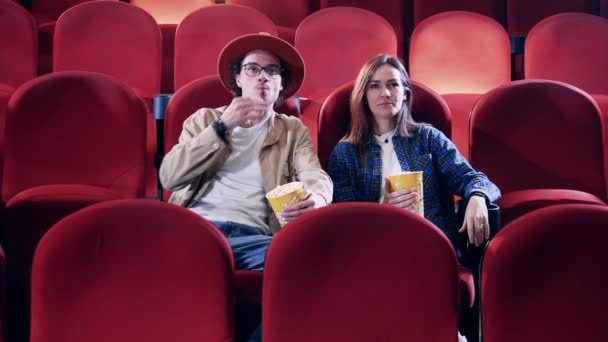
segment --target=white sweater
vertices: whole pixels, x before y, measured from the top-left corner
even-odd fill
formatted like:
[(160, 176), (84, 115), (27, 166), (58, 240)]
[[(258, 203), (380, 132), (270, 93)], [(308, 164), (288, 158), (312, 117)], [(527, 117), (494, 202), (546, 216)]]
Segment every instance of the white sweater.
[(395, 151), (392, 139), (396, 131), (396, 129), (379, 136), (374, 134), (374, 137), (378, 143), (382, 148), (382, 181), (381, 194), (379, 202), (382, 203), (384, 199), (385, 191), (385, 179), (389, 176), (397, 174), (402, 172), (400, 164)]
[(194, 207), (190, 207), (193, 211), (209, 220), (218, 221), (231, 221), (261, 228), (270, 232), (267, 214), (267, 203), (259, 159), (259, 153), (269, 127), (269, 118), (249, 128), (238, 127), (233, 129), (230, 138), (230, 144), (232, 151), (229, 157), (211, 181), (208, 190)]

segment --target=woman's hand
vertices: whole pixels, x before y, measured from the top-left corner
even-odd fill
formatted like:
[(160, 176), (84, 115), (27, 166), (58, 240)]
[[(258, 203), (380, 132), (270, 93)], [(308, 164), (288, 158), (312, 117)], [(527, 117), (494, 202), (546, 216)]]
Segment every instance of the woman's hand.
[(416, 188), (406, 188), (398, 190), (391, 192), (390, 181), (385, 177), (385, 189), (383, 203), (388, 204), (394, 205), (398, 207), (410, 210), (413, 210), (419, 195)]
[(317, 194), (313, 193), (306, 189), (304, 191), (300, 196), (301, 202), (293, 206), (284, 208), (281, 215), (286, 222), (290, 222), (294, 220), (303, 214), (313, 209), (321, 207), (326, 205), (325, 201), (323, 197)]
[(490, 237), (490, 230), (488, 216), (488, 211), (484, 196), (473, 195), (469, 199), (465, 214), (463, 225), (458, 232), (461, 233), (467, 232), (470, 243), (475, 244), (475, 246), (479, 246)]

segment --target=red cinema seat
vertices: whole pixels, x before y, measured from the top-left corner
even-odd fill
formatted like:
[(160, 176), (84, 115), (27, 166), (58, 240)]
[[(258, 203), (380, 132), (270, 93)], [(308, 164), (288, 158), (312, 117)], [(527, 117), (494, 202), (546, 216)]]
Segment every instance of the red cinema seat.
[(480, 95), (503, 83), (511, 81), (511, 54), (510, 39), (505, 29), (492, 18), (476, 13), (460, 11), (452, 11), (438, 14), (428, 18), (418, 24), (412, 34), (410, 46), (410, 74), (412, 79), (428, 86), (444, 97), (449, 105), (453, 120), (452, 137), (461, 154), (468, 159), (467, 146), (468, 125), (470, 111)]
[(64, 217), (85, 207), (99, 202), (120, 199), (121, 196), (110, 190), (98, 187), (82, 185), (45, 185), (30, 188), (19, 193), (9, 200), (3, 213), (2, 238), (1, 242), (5, 248), (7, 257), (6, 266), (7, 273), (6, 330), (5, 335), (8, 341), (28, 341), (29, 332), (31, 267), (35, 248), (41, 238), (51, 226)]
[(5, 0), (0, 0), (0, 185), (1, 183), (5, 116), (9, 99), (16, 87), (35, 77), (37, 68), (37, 30), (33, 17), (21, 6), (16, 2)]
[(608, 19), (585, 13), (562, 13), (547, 18), (536, 24), (529, 33), (525, 43), (525, 77), (531, 79), (548, 79), (568, 83), (580, 88), (591, 95), (598, 104), (604, 115), (608, 115), (608, 74), (605, 70), (605, 61), (608, 57)]
[(359, 71), (370, 58), (382, 53), (392, 55), (397, 55), (397, 36), (390, 24), (382, 17), (370, 11), (353, 7), (329, 7), (321, 10), (310, 15), (300, 23), (296, 32), (295, 46), (301, 54), (305, 62), (306, 74), (298, 95), (302, 97), (302, 121), (309, 128), (315, 152), (318, 148), (317, 128), (319, 111), (324, 100), (333, 90), (343, 84), (356, 78)]
[(51, 73), (30, 81), (18, 88), (9, 101), (6, 122), (4, 170), (2, 188), (2, 200), (6, 201), (21, 191), (40, 185), (59, 184), (78, 184), (96, 186), (111, 190), (125, 197), (140, 197), (144, 195), (144, 169), (146, 162), (146, 107), (134, 92), (114, 79), (104, 75), (80, 71)]
[(332, 7), (321, 10), (310, 15), (301, 22), (296, 32), (295, 45), (305, 61), (306, 71), (305, 79), (298, 93), (302, 97), (311, 97), (320, 93), (324, 98), (332, 91), (346, 82), (355, 79), (362, 66), (371, 58), (381, 53), (392, 55), (397, 55), (397, 40), (395, 32), (389, 23), (382, 17), (370, 11), (353, 7)]
[(605, 252), (608, 244), (608, 208), (601, 206), (577, 205), (561, 205), (543, 209), (521, 217), (501, 230), (488, 245), (483, 259), (481, 291), (483, 342), (510, 341), (547, 341), (558, 342), (581, 341), (599, 342), (608, 340), (608, 330), (606, 326), (608, 298), (605, 294), (608, 283), (608, 256)]
[[(608, 4), (607, 0), (537, 0), (533, 2), (522, 0), (506, 0), (506, 7), (507, 19), (506, 26), (510, 34), (519, 45), (524, 45), (524, 39), (527, 40), (526, 36), (534, 25), (546, 18), (559, 13), (572, 12), (581, 12), (590, 14), (599, 15), (602, 8), (608, 8)], [(515, 79), (520, 79), (524, 78), (525, 68), (525, 55), (528, 52), (524, 51), (520, 51), (520, 55), (515, 56), (514, 63)], [(525, 54), (522, 57), (521, 53)], [(551, 56), (553, 58), (558, 56)]]
[(39, 75), (47, 74), (53, 71), (53, 39), (56, 22), (60, 15), (70, 8), (77, 5), (92, 0), (31, 0), (31, 12), (35, 19), (38, 26), (39, 55), (38, 64), (38, 71)]
[(547, 79), (559, 81), (571, 84), (591, 94), (601, 94), (608, 95), (608, 72), (605, 67), (608, 56), (608, 19), (585, 13), (564, 13), (549, 17), (536, 24), (529, 33), (526, 39), (524, 60), (525, 74), (526, 79)]
[[(328, 160), (332, 150), (335, 146), (346, 134), (350, 125), (350, 115), (349, 100), (355, 81), (351, 81), (338, 88), (332, 93), (327, 98), (324, 102), (319, 115), (318, 132), (319, 145), (318, 154), (322, 167), (326, 169)], [(445, 101), (436, 93), (431, 89), (419, 83), (412, 81), (413, 103), (412, 113), (415, 121), (428, 123), (440, 130), (448, 137), (450, 137), (451, 131), (451, 117), (449, 109)]]
[(37, 32), (35, 23), (33, 17), (21, 6), (16, 2), (5, 0), (0, 0), (0, 184), (1, 182), (4, 127), (6, 111), (9, 99), (16, 87), (33, 78), (36, 76), (37, 62)]
[(411, 37), (410, 52), (410, 74), (413, 79), (430, 87), (442, 95), (455, 93), (476, 94), (482, 94), (503, 83), (510, 81), (510, 49), (509, 36), (503, 27), (492, 18), (472, 12), (458, 11), (451, 11), (438, 14), (426, 19), (417, 25)]
[(293, 44), (294, 42), (296, 28), (305, 17), (311, 13), (311, 8), (313, 5), (313, 1), (309, 0), (273, 1), (275, 0), (226, 0), (225, 4), (232, 4), (248, 6), (256, 9), (268, 16), (277, 26), (279, 37)]
[(432, 0), (413, 0), (413, 10), (414, 24), (416, 25), (425, 19), (432, 16), (443, 12), (454, 11), (467, 11), (481, 14), (492, 18), (501, 23), (505, 23), (506, 21), (505, 0), (466, 0), (454, 1)]
[(153, 16), (158, 24), (179, 24), (186, 16), (202, 7), (211, 5), (216, 2), (213, 0), (174, 0), (170, 1), (162, 0), (129, 0), (130, 4), (141, 8), (145, 10)]
[(41, 25), (49, 23), (54, 23), (60, 16), (64, 12), (70, 8), (81, 3), (89, 2), (92, 0), (31, 0), (31, 12), (35, 18), (38, 25)]
[(99, 72), (115, 77), (134, 89), (138, 95), (149, 100), (160, 91), (161, 41), (161, 33), (153, 17), (140, 8), (116, 1), (92, 1), (74, 7), (64, 13), (57, 22), (54, 39), (54, 71), (78, 70)]
[(537, 0), (532, 3), (524, 0), (506, 0), (507, 27), (511, 35), (518, 36), (525, 36), (533, 26), (542, 20), (555, 14), (567, 12), (580, 12), (599, 15), (600, 5), (598, 0)]
[[(54, 71), (80, 70), (98, 72), (117, 78), (132, 88), (146, 103), (151, 108), (152, 98), (160, 92), (161, 62), (161, 32), (153, 17), (142, 9), (125, 3), (114, 1), (93, 1), (78, 5), (65, 12), (57, 21), (54, 39)], [(152, 115), (148, 115), (147, 141), (148, 161), (146, 168), (147, 196), (155, 196), (156, 171), (152, 161), (156, 146), (155, 137), (155, 125)]]
[(606, 121), (596, 103), (590, 96), (579, 89), (561, 82), (542, 80), (522, 80), (503, 85), (484, 95), (475, 106), (471, 115), (470, 146), (470, 159), (473, 166), (478, 170), (486, 173), (504, 194), (499, 202), (503, 225), (526, 212), (551, 204), (570, 203), (588, 203), (603, 204), (607, 197), (607, 157), (605, 148), (608, 144), (606, 133)]
[(313, 211), (290, 223), (274, 238), (267, 255), (264, 276), (263, 301), (263, 338), (264, 342), (285, 341), (375, 341), (379, 340), (402, 341), (457, 341), (459, 298), (459, 274), (457, 258), (452, 245), (444, 234), (428, 221), (410, 212), (386, 205), (374, 203), (338, 203)]
[(224, 46), (233, 39), (242, 35), (252, 33), (266, 32), (274, 36), (278, 35), (277, 28), (269, 18), (260, 12), (250, 7), (235, 5), (220, 4), (205, 7), (195, 11), (182, 20), (176, 31), (175, 44), (174, 87), (176, 91), (188, 83), (201, 77), (218, 74), (217, 63), (219, 55)]
[(14, 88), (35, 77), (37, 70), (37, 34), (35, 22), (30, 14), (20, 5), (12, 1), (4, 0), (0, 0), (0, 83)]
[(162, 33), (162, 47), (163, 45), (162, 60), (161, 92), (166, 93), (173, 93), (174, 64), (175, 44), (175, 35), (178, 24), (189, 14), (202, 7), (215, 4), (215, 0), (175, 0), (171, 1), (161, 0), (129, 0), (130, 4), (144, 9), (154, 17), (160, 28)]
[(167, 203), (132, 199), (106, 202), (91, 206), (69, 216), (53, 226), (41, 240), (35, 252), (32, 270), (31, 342), (122, 341), (146, 341), (150, 342), (171, 341), (232, 341), (234, 336), (233, 325), (233, 294), (231, 282), (233, 261), (228, 243), (218, 230), (193, 212)]
[(397, 42), (398, 56), (403, 57), (404, 53), (405, 42), (404, 37), (409, 37), (413, 25), (410, 14), (411, 9), (408, 5), (410, 1), (392, 0), (375, 1), (365, 0), (320, 0), (320, 9), (331, 7), (340, 6), (349, 6), (361, 8), (371, 11), (381, 16), (388, 21), (393, 28), (397, 36)]

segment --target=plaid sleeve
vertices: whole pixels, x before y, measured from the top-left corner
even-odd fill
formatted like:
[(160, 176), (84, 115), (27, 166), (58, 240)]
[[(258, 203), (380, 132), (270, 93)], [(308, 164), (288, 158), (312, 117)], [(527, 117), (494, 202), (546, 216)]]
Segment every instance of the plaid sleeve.
[(430, 142), (430, 147), (433, 157), (436, 161), (441, 176), (446, 182), (448, 189), (453, 193), (463, 198), (467, 198), (474, 192), (480, 192), (484, 194), (490, 202), (496, 202), (500, 197), (500, 191), (495, 184), (492, 183), (484, 173), (475, 171), (467, 161), (458, 151), (455, 145), (439, 130), (432, 128), (428, 128), (428, 138)]
[(328, 172), (333, 181), (334, 189), (333, 203), (352, 201), (355, 201), (356, 197), (354, 192), (355, 166), (356, 158), (346, 143), (339, 143), (334, 149), (331, 154), (328, 163)]

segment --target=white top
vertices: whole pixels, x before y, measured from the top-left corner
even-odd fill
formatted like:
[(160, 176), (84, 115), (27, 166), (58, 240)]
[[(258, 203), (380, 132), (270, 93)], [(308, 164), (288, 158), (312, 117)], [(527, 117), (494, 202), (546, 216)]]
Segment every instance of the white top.
[(265, 120), (249, 128), (236, 127), (231, 131), (230, 138), (231, 154), (210, 182), (208, 189), (198, 202), (190, 209), (209, 220), (218, 221), (230, 221), (261, 228), (270, 232), (267, 211), (268, 206), (265, 196), (265, 192), (259, 157), (259, 153), (268, 130), (270, 115)]
[(402, 172), (402, 170), (394, 148), (392, 138), (396, 132), (396, 129), (395, 129), (380, 136), (374, 134), (374, 137), (378, 143), (382, 148), (382, 179), (381, 194), (379, 202), (382, 203), (384, 199), (385, 189), (385, 179), (389, 176), (397, 174)]

